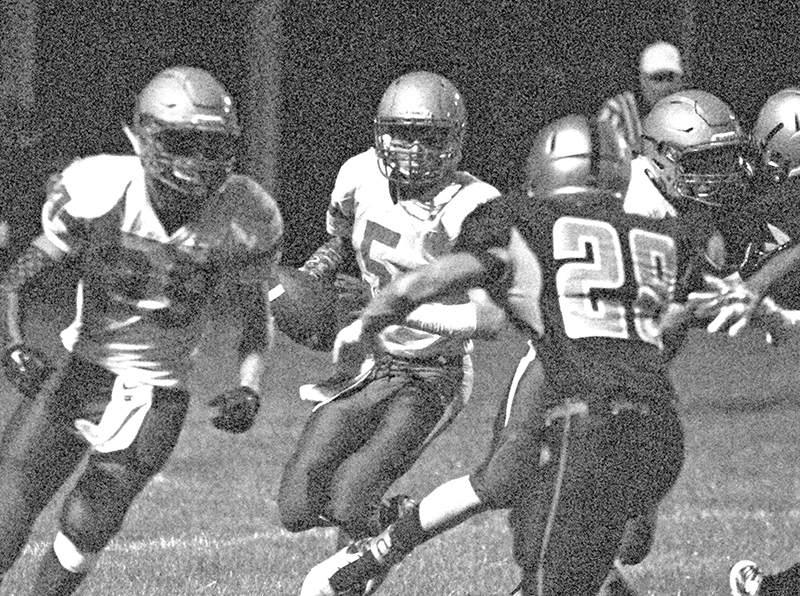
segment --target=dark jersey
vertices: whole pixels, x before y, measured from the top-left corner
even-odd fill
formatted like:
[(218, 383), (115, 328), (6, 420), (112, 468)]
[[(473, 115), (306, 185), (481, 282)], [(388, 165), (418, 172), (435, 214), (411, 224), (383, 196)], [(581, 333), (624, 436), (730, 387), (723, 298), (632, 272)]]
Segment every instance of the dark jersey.
[(465, 223), (457, 249), (482, 255), (499, 250), (513, 263), (513, 273), (493, 281), (488, 289), (496, 299), (504, 302), (518, 325), (530, 331), (546, 371), (561, 395), (595, 393), (604, 395), (618, 390), (623, 395), (650, 396), (656, 388), (668, 389), (667, 360), (656, 325), (656, 317), (668, 301), (682, 301), (694, 287), (700, 260), (696, 245), (673, 211), (653, 210), (644, 215), (625, 212), (621, 201), (583, 206), (532, 199), (516, 194), (480, 207)]

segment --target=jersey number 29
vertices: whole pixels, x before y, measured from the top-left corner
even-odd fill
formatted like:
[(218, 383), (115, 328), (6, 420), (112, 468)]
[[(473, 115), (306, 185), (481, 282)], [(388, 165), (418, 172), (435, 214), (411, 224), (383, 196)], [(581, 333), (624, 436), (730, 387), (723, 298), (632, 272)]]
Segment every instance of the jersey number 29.
[(635, 228), (629, 231), (628, 240), (630, 264), (637, 290), (636, 301), (592, 296), (591, 291), (601, 289), (610, 290), (621, 289), (626, 282), (624, 254), (618, 231), (607, 222), (563, 216), (555, 222), (553, 230), (553, 255), (556, 260), (571, 259), (557, 270), (556, 282), (565, 331), (570, 338), (596, 337), (632, 339), (628, 321), (631, 315), (636, 336), (644, 342), (660, 345), (655, 319), (660, 308), (673, 299), (677, 275), (677, 259), (674, 239), (669, 236)]

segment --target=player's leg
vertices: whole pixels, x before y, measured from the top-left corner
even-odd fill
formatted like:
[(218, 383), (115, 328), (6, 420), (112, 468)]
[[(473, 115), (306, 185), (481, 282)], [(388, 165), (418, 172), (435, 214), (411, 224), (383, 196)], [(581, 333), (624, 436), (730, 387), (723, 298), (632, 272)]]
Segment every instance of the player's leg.
[[(92, 568), (101, 551), (121, 528), (124, 518), (134, 499), (156, 473), (161, 470), (177, 442), (189, 404), (189, 394), (178, 390), (124, 383), (117, 378), (113, 395), (98, 423), (82, 432), (95, 444), (85, 469), (71, 492), (67, 495), (60, 514), (60, 528), (53, 545), (45, 554), (38, 569), (34, 589), (36, 596), (65, 596), (72, 593)], [(134, 393), (129, 401), (117, 392), (121, 389)]]
[(329, 510), (330, 492), (334, 474), (341, 464), (353, 453), (360, 448), (377, 424), (377, 419), (371, 412), (373, 405), (368, 399), (369, 384), (358, 392), (348, 397), (337, 398), (312, 412), (306, 422), (292, 454), (284, 466), (278, 492), (278, 507), (282, 525), (289, 531), (298, 532), (321, 526), (339, 525)]
[(7, 572), (20, 553), (39, 514), (76, 468), (86, 450), (85, 444), (77, 437), (71, 424), (76, 406), (84, 389), (92, 383), (84, 379), (80, 369), (69, 363), (58, 387), (53, 393), (43, 393), (27, 414), (16, 421), (23, 424), (18, 428), (11, 419), (5, 430), (0, 455), (0, 577)]
[[(404, 515), (366, 543), (357, 554), (339, 552), (311, 570), (304, 585), (305, 593), (314, 593), (314, 586), (327, 584), (329, 580), (340, 589), (364, 584), (368, 579), (384, 576), (389, 569), (418, 545), (488, 508), (508, 506), (521, 487), (527, 486), (526, 478), (530, 475), (531, 461), (535, 462), (538, 445), (537, 439), (523, 430), (528, 420), (536, 417), (530, 411), (539, 403), (541, 387), (544, 378), (540, 363), (536, 361), (533, 349), (521, 361), (505, 399), (501, 401), (494, 429), (495, 435), (489, 454), (476, 473), (445, 482), (423, 498), (419, 505), (406, 511)], [(478, 496), (474, 484), (486, 495), (485, 500)]]
[(333, 480), (330, 508), (332, 515), (355, 540), (377, 534), (381, 529), (379, 516), (381, 499), (390, 486), (407, 472), (420, 455), (422, 446), (445, 412), (447, 404), (456, 397), (461, 389), (462, 370), (459, 363), (429, 369), (409, 368), (405, 364), (373, 382), (368, 391), (371, 401), (379, 405), (372, 413), (378, 417), (378, 423), (368, 440), (339, 467)]
[(529, 491), (539, 454), (541, 420), (544, 409), (543, 398), (544, 371), (531, 346), (529, 353), (520, 361), (505, 398), (501, 401), (493, 428), (493, 440), (487, 457), (470, 475), (448, 481), (436, 488), (421, 501), (416, 511), (394, 524), (392, 541), (399, 551), (408, 552), (421, 543), (457, 525), (466, 519), (484, 510), (507, 508)]
[(628, 513), (620, 504), (623, 491), (614, 476), (616, 451), (619, 447), (607, 414), (604, 409), (580, 400), (568, 400), (549, 410), (545, 419), (544, 444), (539, 461), (541, 475), (529, 499), (515, 506), (509, 518), (514, 537), (514, 556), (522, 571), (521, 594), (544, 596), (571, 594), (596, 594), (612, 566)]

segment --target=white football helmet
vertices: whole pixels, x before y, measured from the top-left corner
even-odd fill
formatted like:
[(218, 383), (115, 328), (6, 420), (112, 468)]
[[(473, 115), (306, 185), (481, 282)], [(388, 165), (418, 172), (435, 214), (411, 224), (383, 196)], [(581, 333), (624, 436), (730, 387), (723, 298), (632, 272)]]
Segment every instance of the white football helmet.
[(444, 179), (455, 171), (461, 159), (463, 138), (467, 115), (463, 98), (454, 85), (443, 76), (429, 72), (419, 71), (406, 74), (393, 81), (382, 96), (374, 123), (375, 146), (380, 170), (389, 180), (411, 186), (426, 186)]
[(774, 182), (781, 183), (800, 174), (800, 88), (786, 88), (774, 94), (767, 99), (760, 111), (752, 132), (752, 139), (758, 158), (756, 166), (758, 172)]
[(573, 114), (556, 120), (543, 128), (535, 137), (526, 165), (527, 182), (525, 187), (530, 197), (537, 196), (553, 200), (574, 203), (620, 199), (626, 191), (630, 180), (632, 153), (625, 139), (605, 120), (591, 119), (585, 116)]
[(711, 207), (733, 208), (740, 203), (749, 173), (749, 165), (746, 159), (747, 138), (736, 115), (726, 103), (714, 95), (700, 90), (688, 90), (672, 94), (658, 101), (643, 122), (643, 153), (652, 164), (659, 185), (668, 198), (695, 201)]
[(177, 66), (160, 71), (138, 95), (133, 120), (133, 133), (146, 173), (180, 195), (201, 198), (218, 189), (231, 173), (233, 169), (240, 130), (232, 98), (220, 83), (207, 71), (195, 67)]

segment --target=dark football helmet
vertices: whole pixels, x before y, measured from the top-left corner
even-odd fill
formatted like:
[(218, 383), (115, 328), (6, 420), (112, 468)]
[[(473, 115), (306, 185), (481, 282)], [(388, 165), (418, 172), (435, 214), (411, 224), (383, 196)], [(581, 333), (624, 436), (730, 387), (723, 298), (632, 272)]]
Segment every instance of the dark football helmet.
[(467, 115), (463, 98), (454, 85), (443, 76), (429, 72), (419, 71), (401, 76), (389, 85), (380, 102), (374, 124), (375, 147), (381, 172), (390, 180), (404, 185), (425, 186), (444, 179), (455, 171), (461, 159), (463, 138)]
[(134, 112), (133, 129), (144, 168), (148, 175), (181, 194), (201, 198), (218, 189), (231, 173), (233, 169), (240, 130), (232, 98), (220, 83), (207, 71), (195, 67), (177, 66), (160, 71), (138, 95)]
[(632, 153), (629, 146), (623, 137), (616, 132), (608, 122), (573, 114), (558, 119), (541, 129), (535, 138), (527, 160), (526, 171), (527, 178), (526, 187), (529, 197), (538, 196), (573, 204), (623, 198), (630, 181)]
[(758, 161), (755, 168), (773, 182), (781, 183), (800, 174), (800, 88), (786, 88), (769, 97), (761, 109), (753, 129), (752, 138)]
[(688, 90), (672, 94), (658, 101), (643, 122), (643, 153), (652, 164), (658, 184), (669, 199), (682, 199), (694, 201), (713, 207), (732, 208), (740, 202), (749, 172), (747, 159), (747, 138), (736, 115), (725, 102), (713, 94), (698, 90)]

